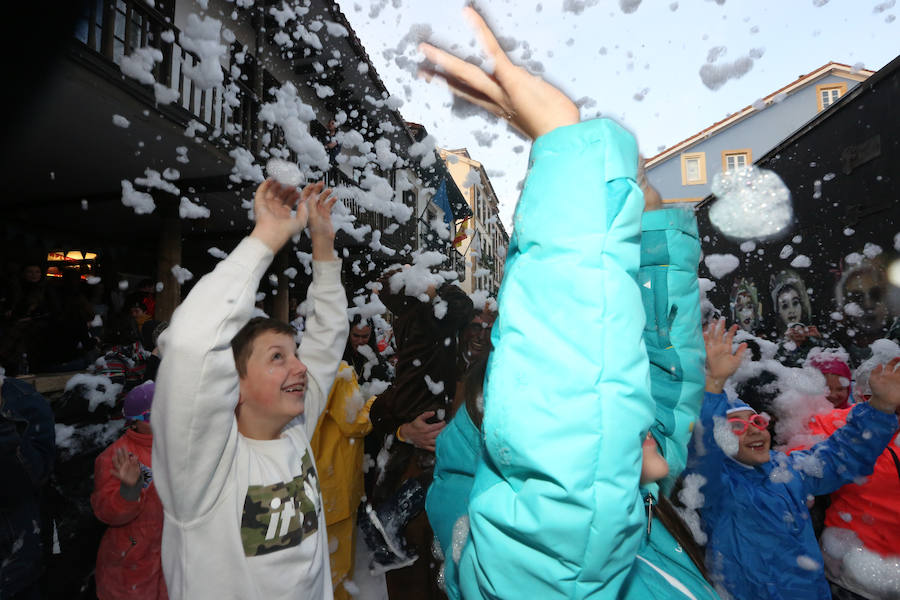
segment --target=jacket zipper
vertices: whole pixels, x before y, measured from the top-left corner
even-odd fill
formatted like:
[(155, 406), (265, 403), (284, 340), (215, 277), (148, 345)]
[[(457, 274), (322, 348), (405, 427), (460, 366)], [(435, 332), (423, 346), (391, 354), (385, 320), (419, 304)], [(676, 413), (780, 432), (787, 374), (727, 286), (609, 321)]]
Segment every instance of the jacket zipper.
[(651, 532), (653, 513), (653, 504), (654, 500), (652, 494), (648, 494), (645, 498), (644, 501), (647, 508), (647, 535), (650, 536)]
[(136, 545), (136, 540), (133, 536), (129, 536), (130, 545), (127, 550), (123, 553), (122, 558), (123, 562), (126, 559), (127, 555)]

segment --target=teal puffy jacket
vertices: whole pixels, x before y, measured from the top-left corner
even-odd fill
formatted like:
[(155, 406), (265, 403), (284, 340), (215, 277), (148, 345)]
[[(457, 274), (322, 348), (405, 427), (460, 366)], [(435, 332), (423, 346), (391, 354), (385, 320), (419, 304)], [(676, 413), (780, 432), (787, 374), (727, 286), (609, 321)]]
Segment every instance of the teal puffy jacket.
[(647, 321), (643, 336), (650, 361), (651, 393), (656, 404), (655, 419), (652, 431), (669, 466), (669, 476), (659, 483), (663, 492), (669, 494), (675, 480), (685, 467), (693, 425), (697, 421), (703, 400), (705, 380), (705, 351), (701, 327), (701, 315), (697, 269), (700, 257), (700, 245), (696, 220), (692, 211), (681, 209), (666, 209), (644, 213), (642, 221), (641, 246), (641, 263), (638, 279)]
[(585, 598), (603, 592), (611, 599), (622, 585), (639, 546), (643, 510), (638, 491), (642, 439), (653, 422), (647, 354), (642, 337), (644, 318), (637, 278), (643, 196), (636, 183), (637, 151), (634, 138), (616, 123), (602, 119), (556, 129), (534, 141), (524, 189), (517, 208), (499, 297), (500, 313), (492, 332), (493, 349), (485, 379), (484, 456), (476, 471), (469, 504), (470, 538), (458, 565), (463, 598)]
[(654, 521), (649, 533), (644, 528), (639, 549), (625, 583), (618, 595), (619, 600), (641, 600), (656, 599), (679, 600), (719, 600), (719, 596), (701, 574), (688, 555), (668, 530), (659, 521)]
[(462, 404), (452, 419), (438, 437), (436, 443), (436, 461), (433, 481), (429, 487), (426, 500), (426, 512), (433, 531), (444, 555), (443, 577), (444, 589), (449, 600), (460, 600), (458, 564), (462, 549), (468, 541), (468, 502), (476, 468), (483, 450), (481, 433), (471, 420), (465, 404)]
[[(685, 444), (702, 398), (702, 371), (704, 356), (700, 329), (699, 298), (696, 273), (700, 247), (695, 220), (691, 212), (678, 209), (665, 209), (642, 214), (641, 265), (638, 275), (647, 322), (643, 335), (650, 357), (651, 388), (656, 405), (656, 421), (652, 430), (668, 460), (679, 465), (684, 464)], [(435, 476), (428, 492), (427, 513), (436, 537), (444, 553), (444, 579), (447, 596), (452, 600), (460, 599), (458, 563), (462, 548), (468, 540), (468, 502), (476, 467), (483, 451), (482, 436), (462, 406), (437, 440)], [(662, 523), (656, 522), (648, 535), (642, 526), (640, 547), (619, 597), (638, 600), (656, 597), (711, 599), (718, 597)], [(657, 486), (650, 484), (639, 493), (658, 495)]]
[[(647, 350), (643, 340), (645, 316), (637, 280), (640, 263), (640, 226), (644, 200), (635, 182), (637, 159), (634, 138), (611, 120), (597, 120), (555, 130), (534, 142), (530, 170), (517, 212), (500, 298), (500, 316), (493, 330), (493, 349), (485, 385), (484, 453), (476, 471), (469, 504), (470, 537), (458, 565), (462, 597), (615, 598), (625, 583), (640, 546), (644, 512), (638, 488), (641, 457), (640, 441), (652, 425), (674, 437), (690, 430), (690, 408), (681, 417), (674, 414), (685, 400), (682, 387), (675, 386), (670, 413), (658, 417), (651, 397)], [(666, 307), (664, 323), (675, 323), (679, 314)], [(675, 447), (664, 449), (668, 457), (685, 453)], [(682, 370), (692, 361), (679, 359)], [(694, 326), (699, 337), (699, 312)]]

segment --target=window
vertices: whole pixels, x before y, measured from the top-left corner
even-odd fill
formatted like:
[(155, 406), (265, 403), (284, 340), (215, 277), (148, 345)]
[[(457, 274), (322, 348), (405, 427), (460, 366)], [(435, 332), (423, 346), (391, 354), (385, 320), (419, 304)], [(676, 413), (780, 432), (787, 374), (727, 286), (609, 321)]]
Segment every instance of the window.
[(474, 188), (474, 202), (475, 220), (481, 222), (482, 218), (481, 211), (482, 213), (481, 198), (480, 188), (476, 185)]
[(818, 110), (821, 111), (827, 108), (836, 102), (847, 91), (847, 87), (846, 83), (837, 83), (835, 84), (828, 84), (816, 86), (817, 102)]
[(698, 153), (686, 153), (681, 155), (682, 185), (694, 185), (703, 184), (707, 183), (705, 157), (705, 153), (700, 152)]
[(750, 149), (743, 149), (741, 150), (731, 150), (722, 152), (722, 171), (726, 172), (747, 167), (752, 163), (752, 153)]

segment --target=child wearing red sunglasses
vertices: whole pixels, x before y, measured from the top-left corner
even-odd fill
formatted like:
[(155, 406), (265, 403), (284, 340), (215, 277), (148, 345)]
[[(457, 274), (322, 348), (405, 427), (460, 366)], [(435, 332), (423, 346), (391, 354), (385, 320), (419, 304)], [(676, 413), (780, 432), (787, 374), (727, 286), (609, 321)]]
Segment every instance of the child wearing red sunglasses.
[(751, 426), (761, 431), (767, 430), (770, 420), (768, 416), (759, 414), (754, 414), (747, 419), (739, 417), (729, 417), (727, 420), (731, 427), (734, 434), (739, 436), (744, 435)]
[(737, 600), (761, 598), (801, 600), (818, 600), (832, 598), (823, 568), (823, 561), (805, 501), (810, 497), (829, 493), (859, 477), (871, 475), (875, 461), (892, 438), (899, 424), (895, 413), (900, 405), (900, 371), (894, 372), (900, 358), (874, 370), (871, 379), (873, 398), (867, 403), (855, 405), (844, 427), (808, 450), (789, 455), (772, 451), (767, 419), (742, 402), (732, 400), (723, 392), (727, 380), (739, 367), (747, 344), (731, 347), (737, 325), (726, 331), (724, 320), (712, 323), (704, 334), (707, 354), (706, 392), (699, 423), (694, 432), (688, 471), (702, 475), (706, 481), (700, 490), (705, 497), (701, 515), (709, 541), (706, 550), (706, 563), (712, 579)]

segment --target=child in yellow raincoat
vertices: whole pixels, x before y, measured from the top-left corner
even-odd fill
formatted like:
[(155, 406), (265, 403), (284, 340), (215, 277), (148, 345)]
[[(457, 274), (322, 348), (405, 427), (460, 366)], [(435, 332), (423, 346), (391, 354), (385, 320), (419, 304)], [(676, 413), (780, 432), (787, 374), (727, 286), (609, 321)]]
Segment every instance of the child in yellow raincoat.
[(332, 580), (335, 600), (349, 600), (350, 595), (342, 583), (353, 571), (357, 509), (364, 494), (362, 464), (364, 452), (363, 438), (373, 429), (369, 419), (369, 411), (375, 397), (366, 400), (361, 393), (355, 372), (347, 363), (342, 361), (325, 409), (317, 425), (311, 444), (319, 475), (329, 544)]

